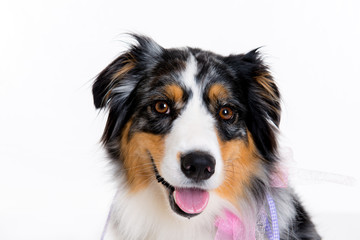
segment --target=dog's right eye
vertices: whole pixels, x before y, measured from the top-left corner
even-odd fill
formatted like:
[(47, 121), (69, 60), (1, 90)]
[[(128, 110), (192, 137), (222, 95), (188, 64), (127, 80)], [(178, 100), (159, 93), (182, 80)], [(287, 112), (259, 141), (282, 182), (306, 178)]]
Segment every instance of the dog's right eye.
[(169, 114), (170, 112), (170, 108), (168, 104), (164, 101), (159, 101), (155, 103), (155, 109), (158, 113), (163, 114)]

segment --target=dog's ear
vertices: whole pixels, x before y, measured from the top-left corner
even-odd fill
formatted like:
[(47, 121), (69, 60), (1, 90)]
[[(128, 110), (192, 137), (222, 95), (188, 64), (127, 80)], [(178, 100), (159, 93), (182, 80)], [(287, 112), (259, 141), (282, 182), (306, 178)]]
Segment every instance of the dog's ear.
[(163, 52), (163, 48), (156, 43), (151, 39), (147, 37), (138, 35), (130, 35), (135, 39), (136, 43), (132, 45), (128, 51), (124, 53), (107, 66), (98, 76), (95, 81), (92, 89), (94, 104), (96, 108), (109, 108), (109, 115), (102, 140), (105, 143), (110, 141), (120, 129), (125, 122), (128, 110), (131, 104), (131, 95), (136, 86), (153, 67), (157, 62)]
[(238, 79), (241, 83), (242, 87), (245, 87), (248, 109), (248, 113), (246, 119), (246, 124), (253, 137), (258, 149), (263, 156), (268, 160), (274, 159), (276, 155), (277, 142), (276, 139), (276, 131), (279, 126), (281, 113), (280, 98), (280, 93), (267, 67), (264, 63), (257, 49), (256, 49), (244, 55), (231, 55), (224, 59), (235, 71)]
[(94, 104), (96, 108), (102, 108), (108, 105), (109, 102), (115, 98), (125, 100), (135, 87), (140, 79), (138, 75), (140, 72), (144, 73), (152, 67), (150, 66), (155, 63), (157, 58), (161, 55), (163, 48), (151, 39), (147, 37), (133, 34), (132, 36), (137, 42), (129, 48), (131, 49), (120, 56), (111, 63), (99, 74), (94, 83), (92, 88)]

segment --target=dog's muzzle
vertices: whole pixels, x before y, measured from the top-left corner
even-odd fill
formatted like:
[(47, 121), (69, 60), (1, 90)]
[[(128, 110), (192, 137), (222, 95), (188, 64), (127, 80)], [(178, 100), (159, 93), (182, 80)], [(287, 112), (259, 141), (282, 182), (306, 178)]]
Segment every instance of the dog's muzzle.
[[(167, 190), (169, 194), (169, 202), (172, 210), (176, 213), (180, 215), (185, 217), (190, 218), (199, 214), (205, 209), (208, 203), (209, 199), (209, 192), (205, 190), (198, 188), (178, 188), (173, 186), (164, 179), (159, 173), (159, 172), (151, 155), (149, 151), (149, 155), (152, 162), (155, 175), (157, 181), (163, 185)], [(197, 182), (210, 178), (214, 171), (215, 163), (213, 159), (207, 157), (205, 154), (201, 153), (201, 159), (193, 159), (197, 154), (187, 155), (186, 154), (182, 161), (182, 166), (190, 177), (189, 178)]]

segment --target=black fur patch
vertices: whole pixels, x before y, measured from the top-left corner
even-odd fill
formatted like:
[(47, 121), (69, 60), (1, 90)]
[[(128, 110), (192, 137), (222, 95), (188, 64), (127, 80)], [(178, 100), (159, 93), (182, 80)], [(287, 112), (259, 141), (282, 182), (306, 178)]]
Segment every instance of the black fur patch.
[[(281, 111), (280, 102), (280, 95), (276, 85), (274, 83), (266, 65), (262, 61), (257, 49), (243, 55), (234, 55), (227, 57), (224, 61), (230, 65), (236, 73), (238, 81), (238, 88), (243, 89), (248, 89), (242, 93), (245, 95), (248, 112), (246, 116), (246, 124), (253, 137), (257, 147), (264, 159), (270, 162), (276, 160), (276, 150), (277, 146), (276, 137), (276, 129), (274, 126), (278, 127), (280, 122), (280, 115)], [(257, 78), (264, 78), (264, 81), (268, 80), (269, 87), (267, 90), (261, 83), (257, 82)]]
[[(317, 232), (316, 231), (315, 226), (311, 220), (308, 214), (305, 210), (304, 208), (299, 201), (295, 198), (294, 197), (294, 201), (296, 212), (296, 216), (291, 225), (289, 229), (290, 229), (291, 233), (290, 232), (291, 237), (290, 240), (320, 240), (321, 238)], [(283, 240), (288, 239), (290, 238), (284, 238), (285, 239)]]

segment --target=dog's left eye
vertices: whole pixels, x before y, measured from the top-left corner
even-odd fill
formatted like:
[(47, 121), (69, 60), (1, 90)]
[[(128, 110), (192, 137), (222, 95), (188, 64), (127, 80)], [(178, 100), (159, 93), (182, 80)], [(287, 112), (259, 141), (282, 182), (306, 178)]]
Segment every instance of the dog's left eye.
[(220, 117), (224, 120), (229, 120), (233, 117), (234, 113), (232, 109), (229, 107), (222, 107), (219, 112), (220, 113), (218, 113)]
[(170, 108), (168, 104), (164, 101), (159, 101), (158, 102), (157, 101), (155, 105), (155, 109), (158, 113), (165, 114), (169, 114), (170, 112)]

